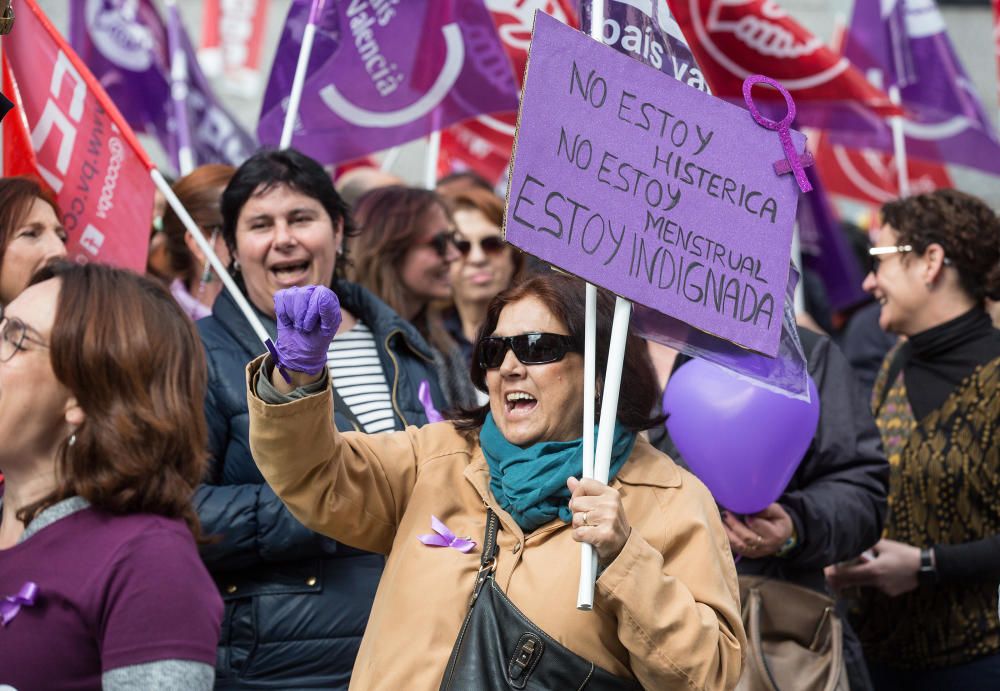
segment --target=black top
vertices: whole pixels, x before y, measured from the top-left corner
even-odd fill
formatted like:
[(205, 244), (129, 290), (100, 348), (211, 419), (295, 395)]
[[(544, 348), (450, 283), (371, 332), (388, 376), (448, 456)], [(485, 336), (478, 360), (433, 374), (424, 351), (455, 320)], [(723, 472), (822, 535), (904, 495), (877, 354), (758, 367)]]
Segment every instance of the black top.
[(912, 336), (908, 355), (903, 368), (907, 397), (915, 417), (918, 421), (941, 406), (949, 395), (978, 367), (1000, 356), (1000, 331), (993, 327), (990, 317), (981, 307), (977, 307), (956, 318)]
[[(993, 327), (990, 317), (981, 307), (975, 307), (959, 317), (912, 336), (908, 355), (903, 368), (907, 397), (916, 419), (920, 420), (943, 404), (946, 398), (978, 367), (1000, 357), (1000, 330)], [(977, 580), (983, 578), (1000, 577), (1000, 534), (963, 544), (935, 545), (934, 549), (938, 572), (942, 581)]]

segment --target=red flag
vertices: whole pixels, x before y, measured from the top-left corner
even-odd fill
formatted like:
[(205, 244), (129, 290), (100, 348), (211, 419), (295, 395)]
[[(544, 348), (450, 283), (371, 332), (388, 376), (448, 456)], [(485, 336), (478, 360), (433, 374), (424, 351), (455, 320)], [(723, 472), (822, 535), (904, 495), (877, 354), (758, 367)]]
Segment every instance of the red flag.
[[(827, 136), (820, 134), (814, 148), (819, 173), (829, 193), (843, 196), (877, 206), (900, 196), (899, 179), (895, 157), (885, 152), (869, 149), (852, 149), (832, 143)], [(944, 165), (907, 158), (907, 168), (911, 194), (919, 194), (942, 188), (953, 188), (953, 183)]]
[[(451, 172), (469, 170), (476, 172), (496, 186), (504, 176), (510, 161), (516, 120), (516, 112), (482, 116), (464, 121), (442, 131), (438, 168), (439, 177)], [(487, 0), (486, 5), (492, 16), (507, 55), (513, 65), (515, 76), (521, 86), (527, 59), (535, 9), (540, 10), (575, 28), (579, 27), (579, 19), (574, 1), (569, 0)]]
[(68, 250), (70, 257), (81, 262), (98, 261), (140, 271), (145, 269), (149, 234), (152, 218), (154, 185), (149, 175), (152, 165), (127, 124), (99, 84), (33, 0), (24, 0), (23, 6), (29, 11), (18, 13), (17, 29), (3, 40), (4, 91), (10, 94), (16, 105), (16, 117), (9, 118), (4, 129), (4, 175), (33, 174), (43, 179), (55, 192), (69, 237)]
[[(782, 83), (795, 99), (801, 123), (825, 127), (837, 127), (849, 121), (854, 128), (865, 125), (862, 118), (840, 119), (840, 113), (831, 113), (831, 104), (842, 104), (854, 110), (859, 106), (880, 116), (899, 114), (899, 109), (891, 103), (885, 93), (871, 85), (857, 69), (785, 13), (774, 0), (669, 0), (669, 5), (714, 93), (722, 97), (742, 100), (742, 82), (751, 74), (764, 74)], [(774, 99), (783, 101), (779, 93), (771, 89), (754, 90), (754, 100)]]

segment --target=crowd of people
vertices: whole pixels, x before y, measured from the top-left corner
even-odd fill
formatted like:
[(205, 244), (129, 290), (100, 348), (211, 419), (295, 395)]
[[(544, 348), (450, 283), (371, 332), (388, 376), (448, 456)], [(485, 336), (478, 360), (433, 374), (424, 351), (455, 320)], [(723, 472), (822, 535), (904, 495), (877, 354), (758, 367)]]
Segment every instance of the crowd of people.
[[(504, 200), (476, 176), (455, 176), (430, 191), (381, 175), (353, 175), (337, 184), (317, 162), (293, 149), (259, 151), (240, 166), (203, 165), (172, 186), (242, 294), (230, 295), (173, 210), (165, 211), (147, 277), (104, 266), (69, 264), (58, 206), (42, 185), (23, 177), (0, 181), (0, 688), (32, 689), (734, 689), (1000, 689), (1000, 334), (987, 309), (1000, 295), (1000, 218), (981, 199), (949, 189), (886, 203), (863, 287), (873, 300), (841, 334), (797, 329), (819, 400), (819, 423), (783, 495), (753, 516), (723, 510), (686, 464), (665, 427), (661, 399), (689, 355), (628, 335), (608, 483), (582, 478), (584, 284), (524, 255), (502, 239)], [(808, 623), (816, 638), (797, 645), (810, 659), (761, 634), (759, 606), (776, 607), (818, 602), (822, 621)], [(593, 611), (575, 608), (581, 542), (593, 545), (598, 561)], [(885, 344), (871, 396), (850, 355), (860, 341)], [(611, 336), (613, 296), (599, 292), (596, 370), (603, 375)], [(241, 308), (243, 297), (276, 346), (269, 355)]]

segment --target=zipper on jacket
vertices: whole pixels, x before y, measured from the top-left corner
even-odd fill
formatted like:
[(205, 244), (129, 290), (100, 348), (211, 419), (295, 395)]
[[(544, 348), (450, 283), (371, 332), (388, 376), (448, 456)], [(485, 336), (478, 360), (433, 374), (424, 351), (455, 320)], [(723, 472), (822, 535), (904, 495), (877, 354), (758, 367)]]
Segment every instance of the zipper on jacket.
[(402, 422), (404, 428), (409, 425), (398, 404), (397, 392), (400, 366), (396, 358), (390, 347), (390, 339), (397, 334), (402, 334), (402, 331), (397, 329), (392, 331), (385, 337), (384, 348), (392, 361), (394, 368), (394, 373), (393, 384), (391, 394), (392, 406)]

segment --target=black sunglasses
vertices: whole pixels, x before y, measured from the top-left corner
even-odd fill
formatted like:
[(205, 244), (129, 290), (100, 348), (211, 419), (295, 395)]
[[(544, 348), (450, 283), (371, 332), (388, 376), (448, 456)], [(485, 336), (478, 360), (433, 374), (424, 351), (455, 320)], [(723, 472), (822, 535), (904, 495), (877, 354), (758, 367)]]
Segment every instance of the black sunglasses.
[[(494, 255), (503, 251), (507, 244), (500, 235), (489, 235), (476, 242), (480, 247), (484, 254), (489, 255)], [(473, 242), (466, 239), (455, 239), (454, 244), (463, 257), (467, 257), (471, 251)]]
[(490, 336), (479, 340), (479, 364), (485, 369), (493, 369), (501, 366), (508, 349), (513, 350), (515, 357), (524, 365), (545, 364), (560, 361), (569, 352), (578, 352), (578, 348), (570, 336), (558, 334), (536, 332), (504, 337)]
[(449, 244), (456, 246), (461, 251), (457, 237), (457, 231), (453, 230), (447, 230), (438, 233), (422, 244), (430, 247), (443, 259), (447, 257)]

